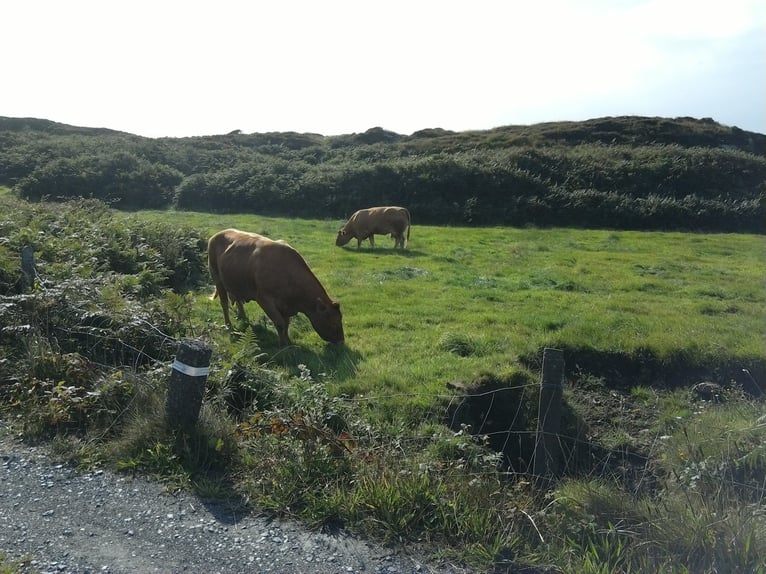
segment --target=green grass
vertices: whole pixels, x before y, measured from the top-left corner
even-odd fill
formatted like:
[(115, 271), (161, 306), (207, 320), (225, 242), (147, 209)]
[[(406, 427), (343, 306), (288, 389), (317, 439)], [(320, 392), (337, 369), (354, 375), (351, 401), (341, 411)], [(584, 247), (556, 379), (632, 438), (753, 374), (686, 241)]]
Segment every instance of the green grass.
[[(392, 249), (389, 238), (380, 238), (378, 249), (337, 248), (332, 241), (341, 221), (295, 220), (244, 215), (224, 216), (194, 213), (143, 212), (142, 217), (171, 218), (210, 234), (228, 225), (285, 239), (303, 254), (332, 297), (342, 302), (348, 350), (334, 357), (340, 364), (314, 364), (311, 370), (325, 372), (335, 392), (357, 395), (400, 393), (434, 395), (451, 379), (469, 379), (479, 371), (501, 369), (548, 346), (630, 355), (650, 353), (660, 361), (681, 357), (692, 363), (762, 360), (766, 357), (766, 293), (764, 289), (766, 241), (763, 236), (535, 229), (434, 227), (414, 225), (408, 251), (401, 253)], [(324, 344), (299, 317), (292, 329), (296, 343), (321, 357)], [(199, 298), (199, 305), (211, 305), (206, 318), (220, 323), (218, 305)], [(460, 350), (446, 344), (452, 338), (470, 342)], [(251, 320), (263, 314), (253, 302), (248, 306)]]
[[(238, 496), (265, 510), (294, 516), (314, 526), (343, 527), (383, 540), (428, 543), (439, 556), (484, 567), (527, 564), (556, 564), (565, 572), (752, 572), (766, 558), (766, 530), (761, 509), (764, 498), (763, 404), (727, 390), (723, 405), (696, 401), (686, 384), (670, 388), (660, 375), (663, 366), (688, 368), (745, 365), (760, 379), (766, 356), (764, 236), (615, 232), (562, 229), (466, 228), (414, 226), (408, 251), (394, 251), (391, 239), (380, 237), (377, 250), (334, 247), (335, 232), (342, 222), (174, 212), (113, 213), (108, 235), (86, 226), (76, 208), (69, 214), (82, 242), (71, 256), (49, 223), (40, 254), (41, 272), (51, 284), (70, 280), (80, 253), (100, 253), (89, 244), (113, 233), (114, 254), (120, 255), (120, 228), (162, 230), (168, 223), (195, 228), (203, 238), (229, 225), (287, 240), (302, 253), (331, 295), (342, 303), (347, 340), (345, 346), (326, 345), (300, 315), (291, 324), (292, 347), (279, 349), (275, 332), (255, 303), (247, 304), (251, 325), (227, 332), (207, 278), (189, 294), (162, 293), (155, 285), (165, 259), (146, 258), (147, 290), (132, 289), (137, 274), (127, 274), (91, 293), (86, 302), (119, 325), (129, 316), (146, 317), (175, 336), (202, 338), (213, 346), (213, 362), (200, 422), (194, 433), (180, 435), (167, 428), (162, 415), (168, 365), (100, 374), (79, 353), (57, 354), (44, 336), (50, 312), (17, 317), (20, 325), (33, 324), (40, 345), (13, 349), (18, 360), (0, 362), (1, 375), (12, 381), (26, 430), (51, 429), (51, 416), (75, 418), (86, 437), (63, 429), (53, 446), (84, 464), (109, 464), (127, 471), (148, 473), (209, 496)], [(534, 424), (536, 384), (542, 348), (562, 347), (571, 370), (565, 390), (565, 438), (590, 450), (565, 461), (565, 476), (546, 492), (535, 487), (524, 473), (510, 477), (498, 471), (499, 454), (487, 448), (493, 437), (473, 436), (470, 429), (445, 426), (450, 404), (467, 397), (446, 383), (490, 382), (516, 385), (515, 402), (502, 412)], [(99, 390), (93, 409), (82, 409), (84, 390)], [(17, 237), (13, 217), (0, 223), (13, 244)], [(228, 399), (250, 397), (235, 413)], [(522, 434), (510, 433), (523, 453)], [(616, 384), (615, 377), (627, 379), (629, 389)], [(78, 330), (62, 319), (57, 328)], [(620, 376), (614, 368), (631, 367)]]

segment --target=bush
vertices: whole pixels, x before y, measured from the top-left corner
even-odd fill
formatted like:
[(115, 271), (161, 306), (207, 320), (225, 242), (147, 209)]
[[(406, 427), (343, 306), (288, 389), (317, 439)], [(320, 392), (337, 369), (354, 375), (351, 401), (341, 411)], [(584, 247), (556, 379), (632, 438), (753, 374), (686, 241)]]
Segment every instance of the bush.
[(166, 165), (152, 163), (128, 152), (116, 152), (108, 155), (79, 155), (75, 157), (56, 158), (35, 168), (15, 185), (14, 190), (18, 196), (28, 200), (38, 201), (44, 198), (57, 201), (79, 198), (97, 198), (124, 209), (161, 208), (170, 205), (175, 187), (183, 178), (179, 171)]

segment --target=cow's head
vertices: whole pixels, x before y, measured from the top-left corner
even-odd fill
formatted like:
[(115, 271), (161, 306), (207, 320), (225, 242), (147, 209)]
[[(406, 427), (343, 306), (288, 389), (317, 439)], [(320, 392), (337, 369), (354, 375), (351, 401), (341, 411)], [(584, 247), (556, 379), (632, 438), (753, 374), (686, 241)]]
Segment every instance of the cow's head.
[(332, 343), (344, 343), (344, 334), (342, 322), (342, 315), (339, 303), (334, 301), (326, 302), (318, 297), (315, 302), (315, 307), (312, 313), (307, 314), (312, 325), (321, 338)]
[(351, 240), (352, 236), (350, 232), (344, 229), (339, 229), (336, 239), (336, 246), (342, 246), (346, 244)]

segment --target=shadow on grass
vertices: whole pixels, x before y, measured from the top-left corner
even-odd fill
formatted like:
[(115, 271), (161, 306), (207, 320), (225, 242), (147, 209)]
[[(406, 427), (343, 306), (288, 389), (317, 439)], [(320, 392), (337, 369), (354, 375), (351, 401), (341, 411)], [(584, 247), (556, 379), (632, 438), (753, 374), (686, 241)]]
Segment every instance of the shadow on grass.
[[(711, 381), (726, 387), (736, 385), (752, 397), (761, 398), (766, 394), (766, 362), (757, 358), (724, 357), (717, 359), (696, 358), (682, 352), (668, 357), (657, 356), (651, 349), (639, 349), (632, 352), (599, 350), (585, 347), (564, 348), (567, 380), (575, 381), (585, 378), (599, 378), (608, 389), (627, 390), (639, 385), (660, 388), (690, 387), (703, 381)], [(521, 363), (533, 370), (541, 368), (543, 348), (536, 353), (520, 357)]]
[[(341, 382), (356, 376), (358, 364), (362, 357), (360, 353), (349, 347), (347, 343), (337, 344), (324, 342), (319, 349), (311, 348), (298, 344), (293, 344), (286, 347), (280, 347), (277, 332), (271, 323), (263, 314), (258, 321), (250, 324), (257, 346), (253, 352), (263, 353), (266, 361), (282, 367), (294, 374), (300, 373), (299, 365), (304, 365), (313, 376), (320, 376), (331, 375), (333, 380)], [(242, 338), (243, 330), (232, 334), (232, 338)], [(296, 324), (304, 320), (301, 316), (295, 320)], [(311, 337), (319, 337), (310, 329)]]
[(410, 249), (408, 248), (404, 250), (392, 247), (383, 247), (377, 246), (373, 249), (368, 246), (367, 247), (363, 246), (360, 248), (345, 246), (341, 248), (350, 253), (367, 256), (371, 255), (394, 256), (399, 256), (407, 258), (415, 258), (427, 255), (429, 254), (415, 249)]

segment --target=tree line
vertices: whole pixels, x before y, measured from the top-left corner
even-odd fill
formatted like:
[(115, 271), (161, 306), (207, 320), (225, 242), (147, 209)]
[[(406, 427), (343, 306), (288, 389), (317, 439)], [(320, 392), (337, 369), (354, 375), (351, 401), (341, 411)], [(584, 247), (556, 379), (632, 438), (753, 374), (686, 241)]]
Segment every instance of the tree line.
[(42, 120), (0, 118), (0, 185), (10, 186), (17, 196), (30, 201), (99, 198), (119, 209), (173, 209), (221, 212), (252, 212), (266, 215), (342, 219), (361, 207), (390, 204), (407, 206), (416, 222), (429, 224), (574, 226), (593, 228), (687, 230), (766, 233), (766, 136), (720, 125), (710, 119), (626, 117), (499, 128), (468, 133), (429, 129), (406, 136), (375, 127), (360, 134), (332, 136), (286, 132), (154, 139), (109, 130), (80, 128)]

